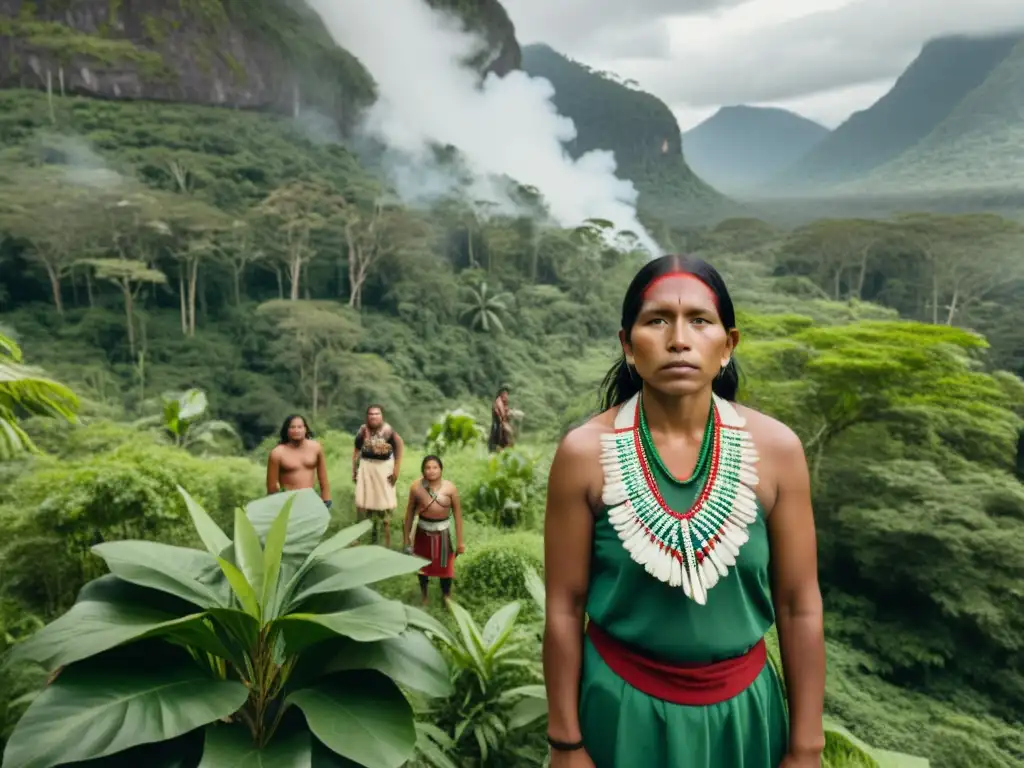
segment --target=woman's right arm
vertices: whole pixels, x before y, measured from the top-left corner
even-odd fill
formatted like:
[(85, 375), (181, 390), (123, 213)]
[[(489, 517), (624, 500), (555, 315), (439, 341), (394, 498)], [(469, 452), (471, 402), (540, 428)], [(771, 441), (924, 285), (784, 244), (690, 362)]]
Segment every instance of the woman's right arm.
[[(600, 471), (598, 451), (599, 443), (592, 431), (584, 427), (568, 434), (556, 452), (549, 475), (544, 535), (545, 545), (546, 614), (543, 647), (544, 674), (548, 700), (548, 732), (551, 739), (565, 743), (576, 743), (582, 740), (578, 712), (579, 687), (582, 661), (584, 617), (588, 587), (593, 527), (593, 514), (590, 504), (590, 486), (595, 470)], [(591, 764), (583, 751), (554, 753), (552, 757), (562, 764)]]

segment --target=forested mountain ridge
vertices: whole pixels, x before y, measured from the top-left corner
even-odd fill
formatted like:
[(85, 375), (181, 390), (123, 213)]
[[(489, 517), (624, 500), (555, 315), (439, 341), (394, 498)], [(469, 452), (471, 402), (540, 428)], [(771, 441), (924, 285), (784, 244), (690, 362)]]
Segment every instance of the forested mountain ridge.
[(722, 107), (714, 115), (683, 134), (683, 156), (693, 171), (716, 188), (728, 194), (742, 192), (765, 181), (791, 165), (820, 143), (830, 132), (828, 128), (790, 111), (778, 108), (738, 105)]
[(1024, 114), (1024, 41), (1020, 41), (978, 87), (971, 91), (937, 127), (913, 147), (848, 187), (861, 192), (905, 192), (924, 188), (939, 192), (1020, 190), (1024, 169), (1024, 157), (1020, 152), (1024, 135), (1021, 119)]
[[(318, 15), (301, 0), (138, 0), (128, 3), (106, 0), (76, 0), (72, 2), (0, 0), (0, 87), (50, 88), (55, 92), (119, 99), (140, 99), (266, 110), (289, 114), (310, 106), (349, 123), (374, 96), (373, 79), (357, 59), (334, 43)], [(501, 75), (519, 66), (520, 53), (511, 22), (498, 0), (469, 3), (459, 0), (429, 0), (433, 7), (453, 11), (490, 43), (491, 50), (482, 55), (481, 64)]]
[(805, 156), (773, 180), (772, 186), (790, 192), (826, 187), (859, 178), (911, 148), (935, 129), (1010, 53), (1022, 37), (1018, 34), (981, 38), (954, 36), (929, 41), (888, 92), (868, 109), (855, 113)]
[(531, 45), (523, 47), (523, 69), (532, 76), (546, 78), (555, 88), (553, 101), (561, 114), (572, 119), (576, 127), (577, 137), (567, 148), (574, 157), (595, 149), (613, 150), (618, 166), (618, 175), (633, 182), (640, 193), (640, 206), (646, 213), (669, 222), (705, 222), (733, 206), (729, 200), (703, 180), (688, 166), (683, 154), (682, 138), (677, 121), (669, 108), (656, 97), (565, 57), (546, 45)]

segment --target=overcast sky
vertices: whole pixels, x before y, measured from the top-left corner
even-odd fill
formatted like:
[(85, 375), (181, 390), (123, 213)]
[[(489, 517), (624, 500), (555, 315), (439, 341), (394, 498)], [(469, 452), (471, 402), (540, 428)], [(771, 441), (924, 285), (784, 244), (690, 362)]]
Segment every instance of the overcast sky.
[(834, 128), (854, 111), (867, 107), (884, 94), (929, 38), (942, 34), (1004, 31), (1024, 26), (1024, 0), (501, 0), (514, 21), (520, 43), (543, 42), (582, 62), (636, 80), (641, 87), (657, 95), (672, 108), (685, 131), (724, 105), (741, 104), (773, 105), (788, 108)]

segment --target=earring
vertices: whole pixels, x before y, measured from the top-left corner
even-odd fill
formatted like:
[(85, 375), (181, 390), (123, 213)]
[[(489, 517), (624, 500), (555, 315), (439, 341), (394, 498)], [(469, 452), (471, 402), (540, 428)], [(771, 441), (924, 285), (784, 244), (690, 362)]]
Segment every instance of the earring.
[(720, 379), (724, 374), (728, 367), (732, 359), (726, 361), (724, 365), (720, 369), (716, 377), (716, 378)]
[(638, 378), (635, 370), (635, 366), (626, 361), (626, 366), (632, 381), (637, 384)]

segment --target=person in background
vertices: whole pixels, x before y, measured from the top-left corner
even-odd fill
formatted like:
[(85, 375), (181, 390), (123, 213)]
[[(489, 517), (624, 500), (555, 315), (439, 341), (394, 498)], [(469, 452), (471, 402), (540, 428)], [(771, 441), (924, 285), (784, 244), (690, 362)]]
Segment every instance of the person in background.
[(488, 450), (492, 453), (501, 451), (511, 446), (513, 441), (513, 433), (511, 421), (511, 410), (509, 404), (509, 390), (503, 386), (498, 392), (492, 406), (492, 423), (488, 443)]
[[(403, 532), (403, 544), (405, 551), (431, 561), (418, 572), (423, 605), (428, 604), (428, 586), (430, 578), (439, 578), (444, 603), (449, 601), (454, 573), (455, 557), (465, 552), (461, 504), (457, 488), (453, 483), (443, 478), (443, 462), (437, 455), (427, 455), (421, 463), (422, 476), (411, 488), (408, 499)], [(452, 548), (451, 525), (453, 518), (455, 525), (455, 548)], [(412, 533), (413, 519), (419, 516), (414, 537)]]
[[(568, 434), (558, 448), (550, 471), (545, 524), (546, 622), (543, 649), (552, 768), (731, 768), (818, 768), (824, 746), (823, 713), (826, 661), (809, 472), (800, 439), (785, 424), (735, 402), (739, 377), (733, 357), (739, 339), (733, 305), (721, 276), (704, 261), (667, 256), (648, 262), (629, 284), (623, 304), (619, 337), (623, 356), (606, 377), (602, 413)], [(768, 662), (764, 635), (777, 623), (788, 706), (773, 665)]]
[(378, 521), (382, 524), (385, 546), (391, 548), (391, 518), (397, 506), (397, 500), (395, 487), (399, 476), (404, 444), (401, 438), (385, 420), (382, 405), (372, 405), (367, 408), (366, 420), (356, 434), (352, 462), (352, 476), (355, 483), (355, 501), (358, 519), (371, 518), (373, 525), (371, 539), (374, 544), (379, 540)]
[(315, 441), (304, 417), (296, 414), (288, 416), (283, 423), (279, 435), (279, 444), (272, 449), (268, 460), (266, 482), (268, 495), (284, 490), (292, 491), (307, 488), (314, 488), (315, 482), (319, 483), (321, 497), (328, 509), (332, 506), (330, 485), (328, 478), (325, 455), (321, 445)]

